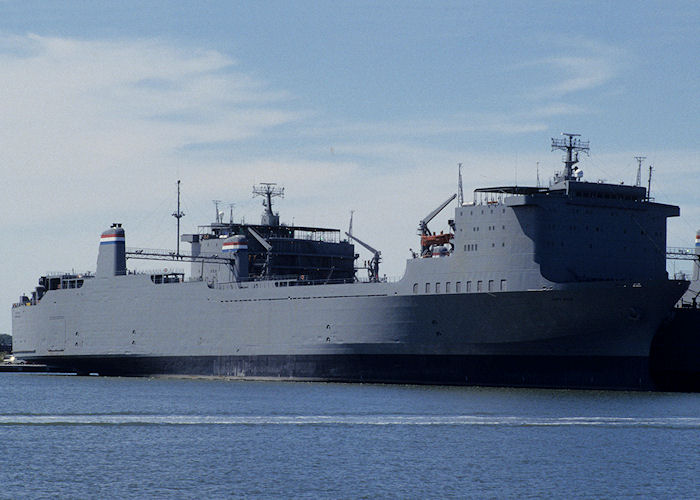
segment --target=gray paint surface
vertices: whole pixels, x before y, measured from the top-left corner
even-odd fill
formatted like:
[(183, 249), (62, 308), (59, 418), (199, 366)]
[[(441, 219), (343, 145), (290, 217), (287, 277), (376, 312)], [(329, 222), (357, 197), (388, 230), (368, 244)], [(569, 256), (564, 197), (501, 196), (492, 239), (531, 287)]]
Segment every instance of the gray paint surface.
[[(100, 244), (97, 279), (85, 279), (80, 287), (63, 286), (49, 291), (31, 305), (20, 304), (12, 310), (14, 349), (18, 356), (34, 360), (102, 356), (130, 357), (245, 356), (247, 360), (267, 356), (407, 355), (534, 356), (647, 357), (653, 334), (689, 285), (686, 281), (668, 280), (665, 270), (666, 219), (679, 213), (678, 207), (647, 201), (645, 188), (564, 180), (546, 189), (505, 187), (479, 190), (474, 202), (455, 207), (453, 249), (447, 256), (408, 259), (404, 277), (397, 282), (306, 282), (299, 276), (244, 279), (227, 262), (192, 263), (194, 281), (120, 272), (120, 246)], [(231, 234), (201, 234), (182, 237), (192, 244), (193, 255), (223, 255), (222, 245)], [(354, 250), (349, 242), (326, 242), (304, 247), (304, 252), (317, 248), (344, 263)], [(294, 249), (294, 242), (281, 242)]]

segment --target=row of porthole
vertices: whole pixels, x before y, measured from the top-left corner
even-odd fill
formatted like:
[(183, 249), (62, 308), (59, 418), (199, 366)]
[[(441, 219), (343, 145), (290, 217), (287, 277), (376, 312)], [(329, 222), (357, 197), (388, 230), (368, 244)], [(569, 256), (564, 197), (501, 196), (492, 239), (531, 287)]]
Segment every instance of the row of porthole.
[[(490, 225), (486, 227), (488, 231), (494, 231), (496, 230), (496, 226), (494, 225)], [(480, 231), (480, 227), (479, 226), (475, 226), (472, 228), (473, 232), (478, 232)], [(506, 226), (504, 225), (502, 225), (502, 230), (506, 230)], [(460, 230), (461, 232), (461, 227)]]
[[(494, 213), (494, 209), (489, 209), (490, 214), (492, 214)], [(474, 215), (474, 210), (470, 210), (470, 214), (468, 215)], [(482, 216), (483, 214), (484, 216), (484, 211), (483, 209), (480, 211)], [(505, 208), (502, 208), (502, 213), (505, 214)], [(463, 211), (460, 211), (460, 216), (463, 216)]]
[[(464, 246), (464, 250), (465, 252), (478, 251), (478, 244), (465, 244)], [(502, 242), (501, 246), (505, 248), (505, 242)], [(496, 243), (492, 243), (492, 248), (496, 247)]]
[[(464, 282), (464, 288), (461, 281), (456, 281), (454, 293), (462, 293), (507, 291), (507, 279), (501, 279), (500, 284), (495, 280), (477, 280), (474, 290), (471, 280)], [(442, 285), (440, 281), (433, 284), (429, 282), (425, 284), (425, 294), (429, 294), (433, 293), (438, 294), (442, 294)], [(452, 293), (452, 282), (445, 282), (444, 293)], [(419, 294), (419, 284), (414, 282), (413, 289), (413, 294)]]

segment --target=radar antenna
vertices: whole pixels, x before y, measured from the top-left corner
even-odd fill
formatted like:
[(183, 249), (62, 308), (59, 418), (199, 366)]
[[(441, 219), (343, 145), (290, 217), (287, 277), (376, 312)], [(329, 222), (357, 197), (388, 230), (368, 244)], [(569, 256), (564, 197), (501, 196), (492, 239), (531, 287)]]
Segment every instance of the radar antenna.
[(263, 196), (263, 205), (266, 209), (262, 218), (262, 225), (266, 225), (279, 226), (279, 216), (274, 214), (272, 211), (272, 197), (284, 197), (284, 188), (277, 188), (275, 183), (260, 183), (259, 185), (253, 187), (253, 195)]
[(185, 216), (185, 213), (180, 210), (180, 185), (181, 181), (179, 179), (177, 182), (177, 208), (176, 212), (170, 214), (177, 219), (177, 233), (176, 256), (179, 260), (180, 256), (179, 248), (180, 238), (180, 219)]
[(564, 133), (562, 131), (561, 135), (567, 138), (558, 139), (552, 138), (552, 143), (551, 145), (552, 151), (557, 150), (561, 150), (566, 151), (566, 155), (563, 160), (565, 167), (562, 180), (576, 180), (574, 173), (574, 165), (579, 161), (578, 156), (580, 151), (589, 154), (589, 141), (583, 141), (579, 139), (580, 134)]
[(636, 159), (638, 163), (638, 167), (636, 177), (636, 181), (635, 186), (640, 187), (641, 185), (641, 173), (642, 163), (645, 158), (647, 157), (643, 156), (635, 156), (634, 158)]

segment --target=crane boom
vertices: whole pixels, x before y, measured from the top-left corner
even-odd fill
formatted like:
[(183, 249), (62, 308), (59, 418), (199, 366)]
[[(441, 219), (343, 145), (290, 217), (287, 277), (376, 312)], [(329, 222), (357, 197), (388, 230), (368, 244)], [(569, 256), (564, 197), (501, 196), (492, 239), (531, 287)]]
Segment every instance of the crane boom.
[(369, 251), (373, 253), (373, 257), (370, 262), (368, 268), (369, 273), (370, 281), (375, 282), (379, 282), (379, 264), (381, 260), (381, 252), (375, 249), (371, 246), (364, 242), (358, 238), (352, 235), (347, 232), (344, 233), (351, 239), (355, 241)]
[(420, 229), (422, 235), (430, 234), (426, 225), (443, 210), (450, 202), (456, 198), (457, 194), (453, 194), (438, 207), (434, 210), (422, 220), (420, 221), (420, 225), (419, 229)]
[(369, 251), (377, 255), (381, 255), (381, 252), (375, 249), (369, 245), (353, 235), (347, 232), (344, 232), (347, 236), (361, 245)]
[(253, 237), (265, 248), (268, 253), (272, 248), (272, 246), (258, 233), (252, 228), (248, 226), (248, 230)]
[(248, 228), (249, 233), (266, 249), (266, 255), (264, 269), (264, 274), (268, 277), (271, 269), (272, 245), (268, 242), (256, 231), (253, 228), (249, 227)]

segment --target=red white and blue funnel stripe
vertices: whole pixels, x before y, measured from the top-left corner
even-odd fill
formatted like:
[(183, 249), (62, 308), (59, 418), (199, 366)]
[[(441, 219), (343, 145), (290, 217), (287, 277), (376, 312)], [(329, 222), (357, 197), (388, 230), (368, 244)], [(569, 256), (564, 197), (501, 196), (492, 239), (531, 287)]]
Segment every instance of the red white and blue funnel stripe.
[(101, 239), (100, 243), (101, 245), (106, 244), (110, 244), (125, 243), (125, 238), (124, 233), (114, 232), (106, 232), (101, 235)]
[(225, 241), (222, 245), (222, 252), (230, 252), (244, 250), (248, 250), (247, 242), (244, 240), (237, 241)]

